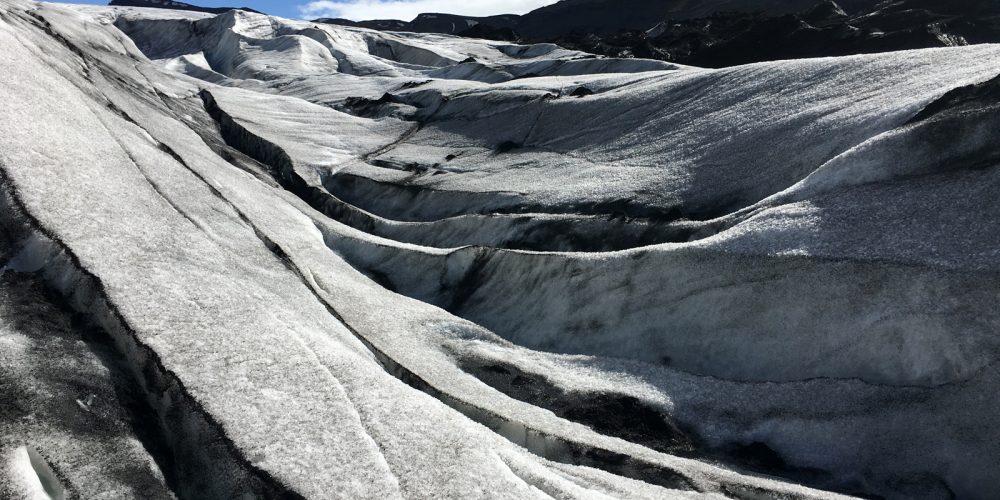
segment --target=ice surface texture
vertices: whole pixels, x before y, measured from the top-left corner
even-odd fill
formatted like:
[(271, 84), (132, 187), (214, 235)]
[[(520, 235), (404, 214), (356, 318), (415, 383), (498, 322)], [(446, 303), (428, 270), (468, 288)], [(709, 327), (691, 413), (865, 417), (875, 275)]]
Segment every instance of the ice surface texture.
[(846, 493), (901, 498), (990, 498), (1000, 466), (997, 390), (997, 216), (1000, 47), (990, 45), (702, 70), (652, 61), (605, 59), (561, 48), (312, 24), (235, 11), (215, 15), (166, 10), (59, 5), (12, 0), (0, 6), (0, 89), (6, 118), (0, 125), (0, 266), (0, 396), (0, 495), (17, 497), (560, 498), (832, 498)]

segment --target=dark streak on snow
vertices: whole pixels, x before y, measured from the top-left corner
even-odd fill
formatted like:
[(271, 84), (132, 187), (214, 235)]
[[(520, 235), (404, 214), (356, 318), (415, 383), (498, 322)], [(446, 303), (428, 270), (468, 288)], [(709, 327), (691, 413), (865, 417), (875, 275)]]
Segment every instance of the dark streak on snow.
[[(721, 465), (726, 468), (746, 474), (791, 480), (798, 483), (853, 495), (864, 495), (855, 488), (845, 489), (823, 470), (791, 466), (776, 450), (761, 442), (734, 442), (712, 447), (689, 425), (677, 421), (668, 413), (633, 396), (608, 392), (567, 392), (551, 382), (542, 375), (526, 372), (509, 363), (485, 360), (469, 356), (458, 356), (456, 362), (461, 369), (509, 397), (551, 411), (558, 416), (587, 426), (597, 432), (645, 446), (664, 453)], [(728, 491), (737, 498), (744, 498), (746, 492)], [(766, 495), (771, 493), (761, 490)]]
[(691, 435), (680, 428), (669, 415), (630, 395), (607, 393), (566, 393), (540, 375), (524, 372), (512, 364), (488, 362), (480, 359), (468, 357), (459, 359), (459, 367), (488, 385), (511, 397), (549, 410), (559, 416), (585, 425), (602, 434), (621, 438), (669, 454), (679, 454), (695, 451), (695, 442)]

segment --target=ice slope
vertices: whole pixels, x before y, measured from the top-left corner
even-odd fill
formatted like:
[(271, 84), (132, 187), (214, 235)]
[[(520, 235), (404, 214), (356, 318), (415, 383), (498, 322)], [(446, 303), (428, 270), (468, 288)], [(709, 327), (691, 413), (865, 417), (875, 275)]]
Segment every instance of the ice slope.
[(70, 312), (47, 298), (41, 283), (27, 275), (5, 272), (0, 287), (0, 346), (0, 364), (0, 389), (4, 402), (0, 415), (0, 467), (5, 480), (0, 482), (0, 495), (4, 498), (59, 498), (67, 489), (55, 475), (56, 471), (70, 483), (72, 493), (86, 498), (137, 497), (164, 499), (174, 498), (159, 468), (133, 429), (141, 429), (142, 419), (152, 414), (140, 402), (143, 398), (128, 389), (130, 385), (106, 337), (73, 323)]
[[(631, 498), (722, 497), (830, 498), (845, 493), (901, 498), (989, 498), (1000, 463), (995, 444), (996, 279), (995, 120), (999, 47), (991, 46), (754, 65), (713, 72), (638, 60), (597, 59), (549, 45), (524, 46), (435, 35), (388, 33), (284, 20), (243, 12), (210, 15), (146, 9), (63, 6), (16, 0), (0, 7), (2, 44), (0, 86), (9, 119), (0, 124), (4, 290), (48, 289), (51, 295), (1, 309), (5, 341), (25, 345), (45, 339), (31, 311), (71, 311), (103, 340), (97, 347), (59, 344), (47, 351), (14, 351), (0, 381), (39, 389), (0, 423), (6, 462), (0, 488), (23, 493), (47, 481), (77, 497), (111, 495), (148, 483), (175, 497)], [(92, 406), (88, 395), (118, 390), (131, 397), (107, 402), (113, 431), (96, 439), (83, 429), (49, 430)], [(84, 360), (67, 378), (93, 380), (94, 390), (40, 378), (31, 365), (58, 357)], [(80, 463), (87, 452), (143, 474), (126, 481), (105, 465)], [(53, 413), (53, 405), (72, 398), (83, 403)]]

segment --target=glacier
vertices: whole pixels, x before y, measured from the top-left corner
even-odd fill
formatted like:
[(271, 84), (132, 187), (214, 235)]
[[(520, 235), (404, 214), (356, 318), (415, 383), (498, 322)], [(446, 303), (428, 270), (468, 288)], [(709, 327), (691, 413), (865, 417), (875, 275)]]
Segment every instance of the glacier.
[(1000, 45), (979, 45), (705, 69), (649, 60), (604, 58), (547, 44), (531, 45), (310, 23), (237, 10), (219, 14), (7, 0), (0, 7), (0, 268), (0, 498), (830, 498), (992, 498), (1000, 471), (998, 332), (1000, 181)]

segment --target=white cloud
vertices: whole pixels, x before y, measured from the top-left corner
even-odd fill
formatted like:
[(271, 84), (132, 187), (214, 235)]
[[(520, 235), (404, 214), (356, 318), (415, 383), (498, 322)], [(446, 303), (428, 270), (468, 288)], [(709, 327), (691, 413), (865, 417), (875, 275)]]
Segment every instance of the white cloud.
[(500, 14), (522, 14), (542, 6), (554, 3), (557, 0), (318, 0), (297, 7), (303, 18), (310, 19), (322, 17), (339, 17), (353, 20), (390, 19), (411, 20), (419, 14), (428, 12), (457, 14), (473, 16), (484, 16)]

